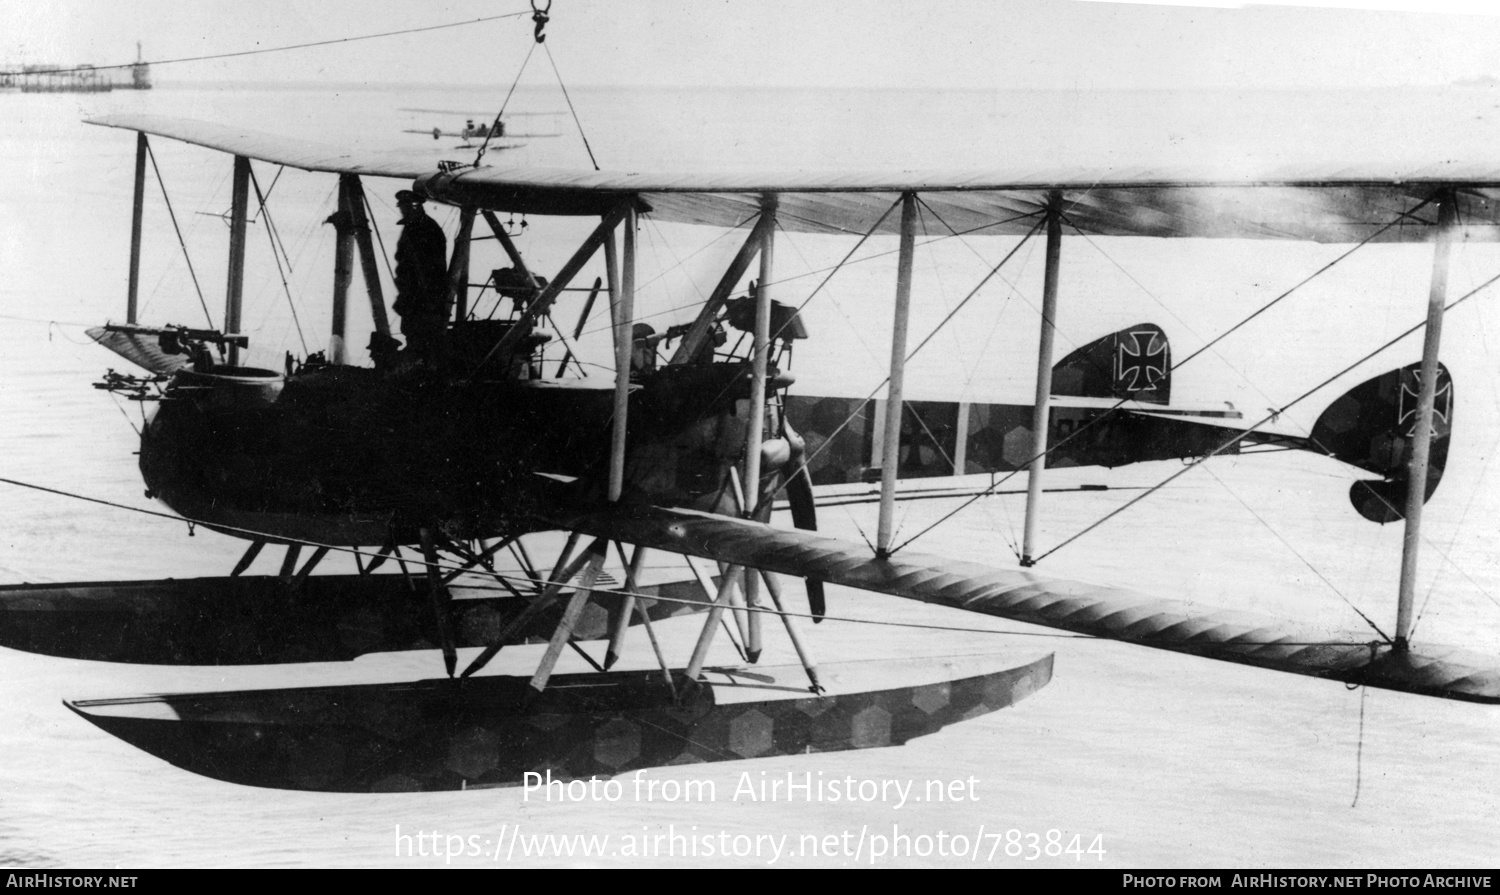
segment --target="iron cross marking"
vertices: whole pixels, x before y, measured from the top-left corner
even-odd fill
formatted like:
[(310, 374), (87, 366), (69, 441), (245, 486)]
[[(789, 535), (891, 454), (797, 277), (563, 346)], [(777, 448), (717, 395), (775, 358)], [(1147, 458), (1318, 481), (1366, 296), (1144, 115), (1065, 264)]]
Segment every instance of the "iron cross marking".
[[(1408, 438), (1414, 436), (1420, 395), (1420, 370), (1410, 370), (1408, 376), (1403, 377), (1399, 397), (1397, 427), (1404, 427), (1411, 418), (1411, 425), (1405, 434)], [(1438, 427), (1439, 420), (1445, 428), (1449, 423), (1452, 401), (1452, 380), (1440, 378), (1434, 395), (1433, 423), (1429, 435), (1436, 438), (1439, 434)]]
[[(1168, 348), (1158, 332), (1148, 330), (1128, 332), (1132, 345), (1127, 345), (1122, 339), (1118, 344), (1115, 376), (1116, 386), (1123, 386), (1127, 392), (1154, 391), (1158, 383), (1166, 377), (1168, 361)], [(1142, 340), (1146, 336), (1151, 337), (1143, 347)]]

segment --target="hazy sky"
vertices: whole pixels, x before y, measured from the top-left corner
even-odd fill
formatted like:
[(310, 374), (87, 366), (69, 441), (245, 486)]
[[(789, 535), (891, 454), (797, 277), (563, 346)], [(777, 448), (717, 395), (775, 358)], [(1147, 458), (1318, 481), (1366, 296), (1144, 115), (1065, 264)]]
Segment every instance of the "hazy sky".
[[(1363, 2), (1362, 9), (1271, 6), (1224, 8), (1228, 4), (1156, 5), (1051, 0), (553, 0), (548, 44), (567, 82), (580, 85), (1031, 87), (1312, 86), (1431, 84), (1500, 73), (1500, 16), (1478, 3)], [(509, 84), (531, 42), (528, 0), (315, 0), (0, 0), (0, 61), (108, 64), (132, 60), (139, 39), (149, 60), (227, 53), (436, 25), (516, 12), (522, 17), (440, 30), (216, 61), (157, 65), (157, 81), (234, 80)], [(1400, 11), (1418, 6), (1447, 12)]]

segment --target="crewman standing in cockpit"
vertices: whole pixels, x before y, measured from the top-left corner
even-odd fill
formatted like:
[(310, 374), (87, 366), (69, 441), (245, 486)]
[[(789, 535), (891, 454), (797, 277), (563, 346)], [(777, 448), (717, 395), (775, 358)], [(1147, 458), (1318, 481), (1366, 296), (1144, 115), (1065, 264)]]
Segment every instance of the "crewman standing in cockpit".
[(395, 193), (403, 230), (396, 247), (395, 282), (397, 293), (394, 309), (401, 318), (401, 331), (411, 352), (420, 359), (434, 362), (441, 359), (449, 313), (446, 248), (446, 238), (440, 225), (425, 213), (422, 196), (410, 190), (401, 190)]

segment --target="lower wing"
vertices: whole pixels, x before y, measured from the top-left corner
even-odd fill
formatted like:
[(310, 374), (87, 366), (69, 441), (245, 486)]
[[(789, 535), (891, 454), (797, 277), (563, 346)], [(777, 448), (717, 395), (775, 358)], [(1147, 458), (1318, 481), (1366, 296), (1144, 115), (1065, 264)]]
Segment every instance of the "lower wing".
[(1122, 588), (1094, 585), (907, 552), (885, 559), (874, 557), (868, 547), (805, 531), (779, 529), (762, 523), (677, 509), (624, 508), (555, 522), (569, 529), (658, 549), (916, 600), (1082, 634), (1354, 684), (1465, 701), (1500, 703), (1500, 662), (1494, 656), (1438, 646), (1399, 650), (1362, 632), (1330, 632), (1308, 628), (1286, 619), (1207, 607), (1184, 601), (1158, 598)]

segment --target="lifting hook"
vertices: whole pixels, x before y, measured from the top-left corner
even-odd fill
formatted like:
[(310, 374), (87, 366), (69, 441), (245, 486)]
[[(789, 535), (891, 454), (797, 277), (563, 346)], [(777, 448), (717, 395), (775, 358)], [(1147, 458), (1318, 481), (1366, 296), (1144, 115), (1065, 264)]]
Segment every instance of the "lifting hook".
[(552, 0), (547, 0), (545, 6), (539, 7), (537, 0), (531, 0), (531, 5), (533, 12), (532, 18), (535, 24), (534, 35), (536, 43), (544, 43), (546, 38), (544, 29), (549, 20), (549, 13)]

